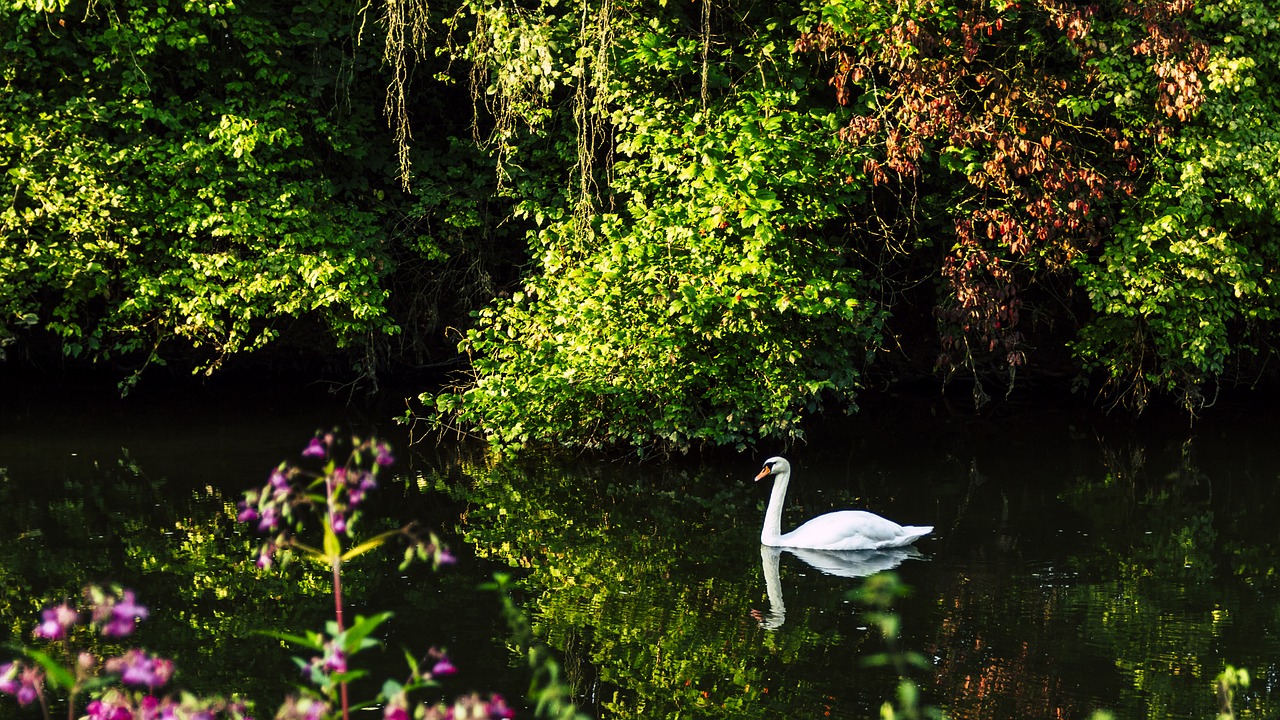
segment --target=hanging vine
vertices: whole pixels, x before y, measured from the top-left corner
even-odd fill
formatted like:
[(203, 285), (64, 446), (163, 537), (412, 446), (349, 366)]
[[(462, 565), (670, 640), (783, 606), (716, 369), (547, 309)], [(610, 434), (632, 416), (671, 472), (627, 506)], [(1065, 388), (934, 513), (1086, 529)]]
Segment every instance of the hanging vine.
[[(407, 192), (410, 187), (412, 168), (409, 154), (412, 138), (408, 107), (408, 94), (413, 63), (425, 54), (428, 29), (429, 7), (425, 0), (383, 0), (380, 21), (385, 27), (383, 63), (389, 71), (384, 110), (392, 130), (396, 148), (400, 183)], [(372, 2), (362, 6), (359, 14), (362, 22), (367, 18)]]
[(611, 24), (612, 14), (612, 0), (602, 0), (598, 9), (593, 14), (590, 0), (582, 0), (581, 22), (578, 37), (579, 50), (573, 74), (576, 79), (573, 113), (577, 132), (576, 162), (575, 171), (578, 181), (578, 191), (574, 206), (574, 217), (580, 231), (589, 231), (589, 220), (599, 201), (599, 184), (596, 177), (596, 164), (600, 150), (606, 144), (607, 90), (609, 79), (609, 50), (613, 41)]

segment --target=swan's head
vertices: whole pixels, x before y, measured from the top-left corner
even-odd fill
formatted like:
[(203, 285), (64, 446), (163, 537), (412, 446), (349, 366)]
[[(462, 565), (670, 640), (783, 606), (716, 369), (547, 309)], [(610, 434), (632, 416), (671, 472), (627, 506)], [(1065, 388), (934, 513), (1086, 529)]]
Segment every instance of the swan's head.
[(788, 461), (781, 457), (775, 456), (765, 461), (761, 470), (754, 479), (758, 481), (770, 476), (776, 476), (790, 473), (790, 467)]

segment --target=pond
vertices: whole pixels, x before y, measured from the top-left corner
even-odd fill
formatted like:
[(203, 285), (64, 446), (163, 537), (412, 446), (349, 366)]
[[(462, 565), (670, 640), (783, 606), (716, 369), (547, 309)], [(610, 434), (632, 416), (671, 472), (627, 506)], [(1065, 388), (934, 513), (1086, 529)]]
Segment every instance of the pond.
[[(787, 455), (794, 469), (783, 529), (831, 508), (864, 507), (906, 524), (936, 526), (911, 552), (854, 558), (761, 550), (759, 534), (768, 488), (750, 481), (772, 449), (632, 465), (580, 460), (497, 463), (475, 448), (431, 440), (408, 447), (404, 429), (391, 423), (397, 401), (357, 408), (311, 393), (84, 403), (68, 396), (31, 395), (0, 420), (0, 644), (29, 639), (40, 608), (91, 581), (116, 581), (135, 589), (153, 614), (139, 629), (138, 642), (177, 661), (176, 685), (202, 692), (241, 692), (259, 700), (259, 717), (269, 717), (279, 698), (301, 679), (287, 646), (257, 631), (318, 629), (332, 608), (325, 574), (299, 563), (267, 573), (253, 567), (250, 534), (234, 521), (235, 501), (281, 461), (294, 458), (318, 427), (376, 431), (396, 445), (397, 460), (369, 512), (389, 527), (414, 519), (438, 530), (460, 560), (450, 568), (397, 570), (398, 553), (365, 555), (348, 570), (352, 612), (394, 611), (383, 652), (368, 658), (381, 673), (400, 673), (402, 648), (445, 647), (460, 670), (441, 692), (494, 691), (519, 699), (531, 681), (523, 657), (512, 649), (496, 593), (476, 589), (496, 572), (508, 573), (538, 640), (550, 646), (583, 711), (600, 718), (872, 718), (896, 694), (897, 674), (866, 661), (887, 652), (874, 612), (856, 597), (874, 570), (889, 568), (910, 593), (892, 605), (900, 630), (894, 649), (922, 657), (924, 667), (906, 671), (923, 690), (922, 700), (956, 718), (1086, 718), (1099, 709), (1121, 718), (1212, 718), (1219, 709), (1213, 681), (1227, 664), (1248, 669), (1251, 685), (1234, 697), (1241, 717), (1274, 717), (1279, 709), (1280, 582), (1277, 572), (1280, 448), (1271, 438), (1278, 414), (1270, 404), (1216, 413), (1197, 422), (1151, 414), (1138, 423), (1085, 411), (1008, 407), (986, 417), (931, 401), (883, 402), (852, 418), (826, 421)], [(27, 717), (6, 699), (0, 717)]]

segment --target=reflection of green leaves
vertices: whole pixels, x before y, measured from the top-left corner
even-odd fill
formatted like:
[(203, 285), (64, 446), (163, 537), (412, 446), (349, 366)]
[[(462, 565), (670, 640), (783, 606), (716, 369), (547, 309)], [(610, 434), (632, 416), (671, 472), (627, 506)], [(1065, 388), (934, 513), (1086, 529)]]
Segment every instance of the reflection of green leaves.
[[(244, 561), (249, 543), (232, 516), (233, 502), (211, 488), (184, 489), (152, 474), (124, 450), (117, 460), (84, 460), (81, 466), (67, 468), (65, 482), (49, 483), (26, 477), (0, 476), (0, 626), (8, 637), (30, 634), (29, 618), (46, 602), (75, 596), (88, 580), (107, 575), (129, 585), (145, 585), (148, 603), (164, 615), (164, 622), (151, 622), (142, 630), (147, 646), (176, 662), (183, 670), (183, 685), (197, 693), (238, 692), (267, 701), (284, 689), (278, 678), (291, 674), (287, 657), (263, 651), (242, 639), (264, 624), (317, 625), (325, 607), (323, 575), (297, 571), (284, 575), (263, 574)], [(94, 635), (83, 638), (84, 648), (102, 657), (120, 652), (112, 641)], [(297, 601), (314, 597), (315, 603)]]
[[(497, 557), (523, 570), (519, 586), (527, 592), (539, 638), (567, 655), (564, 666), (586, 666), (607, 689), (602, 707), (608, 716), (661, 718), (681, 716), (747, 718), (784, 713), (799, 717), (820, 716), (840, 691), (814, 687), (826, 661), (841, 662), (860, 646), (861, 634), (831, 626), (833, 619), (810, 605), (790, 611), (783, 631), (763, 631), (749, 613), (764, 600), (755, 526), (745, 531), (737, 520), (757, 503), (746, 485), (725, 486), (721, 477), (675, 471), (662, 478), (647, 477), (639, 470), (611, 467), (606, 478), (598, 469), (500, 465), (484, 472), (465, 493), (470, 506), (466, 532), (478, 555)], [(830, 603), (840, 605), (839, 592), (830, 593)]]
[(535, 709), (538, 717), (560, 720), (586, 720), (588, 716), (579, 712), (574, 701), (573, 688), (567, 679), (563, 677), (560, 665), (550, 655), (546, 647), (537, 642), (527, 617), (515, 604), (511, 597), (512, 585), (509, 575), (497, 572), (491, 582), (480, 588), (498, 593), (502, 604), (503, 612), (513, 633), (513, 641), (526, 657), (532, 676), (528, 696), (535, 701)]
[(1130, 465), (1112, 467), (1113, 472), (1094, 482), (1082, 481), (1069, 490), (1065, 498), (1091, 519), (1092, 553), (1073, 558), (1082, 581), (1062, 591), (1062, 603), (1082, 609), (1083, 633), (1112, 656), (1139, 696), (1159, 698), (1164, 707), (1195, 707), (1205, 704), (1205, 685), (1188, 686), (1180, 677), (1213, 677), (1207, 666), (1216, 661), (1221, 636), (1253, 612), (1221, 588), (1224, 568), (1217, 560), (1225, 552), (1230, 558), (1267, 556), (1270, 567), (1250, 567), (1250, 582), (1274, 582), (1276, 551), (1245, 544), (1239, 550), (1232, 548), (1239, 542), (1221, 531), (1203, 472), (1193, 464), (1184, 446), (1177, 471), (1162, 479), (1150, 479), (1141, 453), (1134, 453)]

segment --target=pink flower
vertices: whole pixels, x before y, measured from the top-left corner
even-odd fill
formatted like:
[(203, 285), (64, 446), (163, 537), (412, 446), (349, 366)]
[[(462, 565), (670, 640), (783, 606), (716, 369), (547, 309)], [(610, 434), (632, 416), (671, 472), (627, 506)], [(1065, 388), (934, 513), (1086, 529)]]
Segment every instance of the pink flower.
[(26, 667), (17, 662), (10, 662), (0, 667), (0, 692), (14, 695), (21, 706), (26, 706), (39, 698), (44, 677), (40, 668)]
[(258, 527), (259, 532), (266, 532), (275, 530), (278, 526), (279, 520), (279, 510), (274, 506), (268, 506), (262, 512)]
[(133, 720), (133, 713), (127, 705), (114, 702), (116, 698), (112, 697), (108, 700), (96, 700), (89, 703), (86, 707), (87, 717), (91, 720)]
[(267, 542), (260, 547), (258, 557), (255, 564), (261, 569), (270, 569), (273, 565), (273, 558), (278, 546), (273, 542)]
[(375, 462), (380, 466), (385, 467), (395, 463), (395, 458), (391, 453), (389, 444), (379, 442), (376, 446), (376, 455)]
[(318, 436), (312, 439), (306, 448), (301, 453), (303, 457), (318, 458), (324, 458), (327, 454), (327, 449)]
[(147, 655), (143, 650), (131, 649), (122, 656), (108, 660), (105, 665), (107, 671), (119, 674), (123, 684), (154, 689), (167, 683), (173, 675), (173, 664), (171, 660)]
[(18, 675), (22, 668), (21, 664), (14, 662), (10, 662), (0, 666), (0, 693), (11, 694), (16, 694), (20, 686)]
[(137, 621), (144, 619), (148, 616), (149, 612), (147, 608), (136, 603), (136, 596), (132, 590), (123, 590), (119, 598), (111, 598), (94, 608), (93, 614), (94, 620), (102, 624), (101, 633), (107, 637), (122, 637), (131, 634)]
[(345, 653), (339, 648), (330, 643), (326, 648), (326, 652), (323, 662), (323, 666), (326, 671), (342, 673), (347, 671), (347, 665)]
[(515, 717), (515, 713), (513, 709), (507, 705), (503, 696), (496, 694), (492, 694), (486, 708), (486, 713), (491, 720), (510, 720)]
[(35, 637), (51, 640), (57, 640), (65, 637), (67, 630), (78, 622), (80, 614), (65, 603), (42, 611), (42, 620), (34, 633)]

